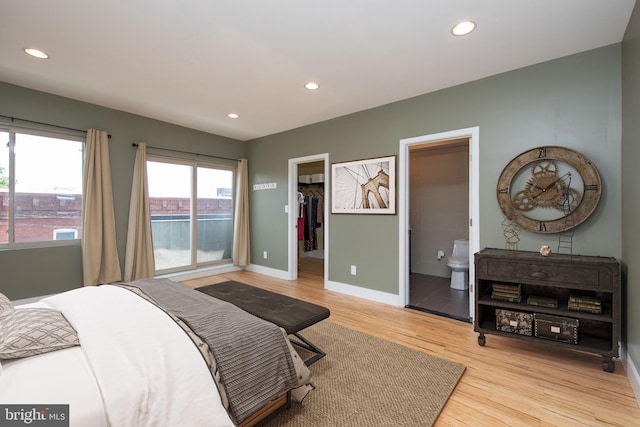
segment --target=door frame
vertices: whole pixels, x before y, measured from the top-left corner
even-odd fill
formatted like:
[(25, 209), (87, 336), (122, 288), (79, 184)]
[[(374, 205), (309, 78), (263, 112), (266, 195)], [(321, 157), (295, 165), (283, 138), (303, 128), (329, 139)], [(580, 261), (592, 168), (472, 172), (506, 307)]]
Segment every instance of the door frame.
[(329, 215), (327, 210), (328, 202), (327, 194), (330, 187), (329, 178), (330, 176), (329, 153), (324, 153), (313, 155), (295, 158), (288, 159), (288, 202), (286, 209), (288, 216), (288, 263), (287, 280), (296, 280), (298, 276), (298, 234), (297, 230), (298, 222), (297, 211), (298, 173), (298, 165), (311, 162), (324, 161), (325, 189), (325, 193), (323, 209), (324, 217), (323, 221), (324, 239), (324, 243), (323, 247), (324, 257), (323, 287), (327, 288), (328, 276), (329, 254), (328, 248), (329, 246)]
[(474, 318), (474, 296), (475, 270), (473, 262), (473, 254), (479, 251), (480, 242), (479, 227), (480, 220), (479, 203), (479, 126), (462, 129), (402, 139), (399, 143), (399, 189), (398, 193), (399, 199), (398, 205), (399, 223), (399, 302), (401, 307), (409, 304), (409, 185), (409, 163), (410, 155), (409, 150), (411, 146), (445, 142), (449, 140), (468, 138), (469, 142), (469, 264), (469, 314), (472, 322)]

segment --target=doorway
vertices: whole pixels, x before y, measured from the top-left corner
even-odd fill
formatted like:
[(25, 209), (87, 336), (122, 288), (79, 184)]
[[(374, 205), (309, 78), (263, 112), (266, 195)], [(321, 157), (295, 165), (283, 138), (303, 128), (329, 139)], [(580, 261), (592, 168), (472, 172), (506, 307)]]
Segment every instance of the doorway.
[(329, 216), (326, 209), (327, 203), (326, 191), (329, 187), (329, 174), (328, 153), (289, 159), (289, 177), (288, 204), (287, 208), (289, 221), (288, 246), (288, 278), (292, 281), (304, 276), (317, 279), (320, 275), (325, 289), (328, 277), (328, 264)]
[[(400, 297), (402, 305), (465, 321), (473, 321), (473, 285), (474, 281), (473, 254), (479, 250), (479, 229), (473, 226), (479, 219), (478, 198), (479, 189), (478, 180), (478, 160), (479, 132), (478, 127), (400, 140), (399, 206), (400, 238)], [(468, 239), (467, 255), (469, 260), (468, 283), (468, 289), (460, 289), (460, 283), (451, 284), (451, 272), (446, 259), (451, 256), (455, 240)], [(429, 171), (419, 171), (422, 161)], [(456, 162), (458, 171), (453, 164), (443, 162)]]
[[(409, 291), (407, 307), (465, 321), (469, 320), (468, 280), (461, 280), (457, 288), (453, 287), (451, 270), (448, 261), (451, 256), (460, 256), (462, 243), (468, 241), (469, 225), (469, 149), (468, 138), (437, 143), (409, 146), (409, 228), (410, 232), (409, 247)], [(463, 278), (468, 275), (468, 269), (457, 274)], [(453, 253), (454, 242), (460, 242), (456, 247), (456, 254)], [(462, 251), (468, 256), (468, 248)]]

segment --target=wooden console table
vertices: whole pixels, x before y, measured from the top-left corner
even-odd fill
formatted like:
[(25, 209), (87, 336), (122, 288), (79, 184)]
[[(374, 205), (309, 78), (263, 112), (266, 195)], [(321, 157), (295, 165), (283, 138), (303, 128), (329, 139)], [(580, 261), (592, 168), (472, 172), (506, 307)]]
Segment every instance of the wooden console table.
[[(567, 348), (603, 355), (602, 369), (613, 373), (615, 366), (612, 357), (619, 357), (620, 321), (620, 266), (615, 258), (556, 254), (545, 257), (536, 252), (503, 250), (486, 248), (475, 254), (475, 308), (474, 331), (479, 332), (478, 343), (483, 347), (486, 342), (485, 334), (495, 334), (532, 342), (547, 342)], [(504, 289), (521, 292), (521, 297), (505, 298)], [(580, 306), (582, 301), (589, 301), (592, 305)], [(552, 318), (551, 324), (541, 322)], [(531, 305), (535, 299), (541, 305)], [(569, 306), (570, 297), (573, 303), (571, 310)]]

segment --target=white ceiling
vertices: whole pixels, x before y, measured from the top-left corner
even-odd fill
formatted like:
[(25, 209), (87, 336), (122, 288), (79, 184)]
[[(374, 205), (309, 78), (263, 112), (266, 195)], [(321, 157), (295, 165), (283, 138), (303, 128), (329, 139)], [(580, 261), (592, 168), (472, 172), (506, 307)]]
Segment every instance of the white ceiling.
[[(0, 0), (0, 77), (2, 81), (121, 110), (241, 140), (248, 140), (348, 114), (525, 66), (621, 41), (636, 0), (169, 0), (55, 0)], [(477, 30), (465, 37), (453, 37), (449, 29), (464, 18), (477, 21)], [(22, 53), (25, 46), (45, 50), (51, 58), (39, 61)], [(318, 91), (308, 91), (302, 86), (310, 80), (321, 84)], [(228, 119), (228, 112), (238, 112), (240, 119)]]

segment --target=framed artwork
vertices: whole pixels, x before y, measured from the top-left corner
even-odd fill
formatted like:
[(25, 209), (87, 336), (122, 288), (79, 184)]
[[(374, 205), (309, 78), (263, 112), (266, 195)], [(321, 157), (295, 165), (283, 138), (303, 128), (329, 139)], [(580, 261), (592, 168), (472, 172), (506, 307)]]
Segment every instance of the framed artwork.
[(396, 213), (396, 155), (392, 156), (352, 161), (332, 164), (332, 192), (331, 196), (332, 204), (331, 214), (388, 214), (392, 215)]

